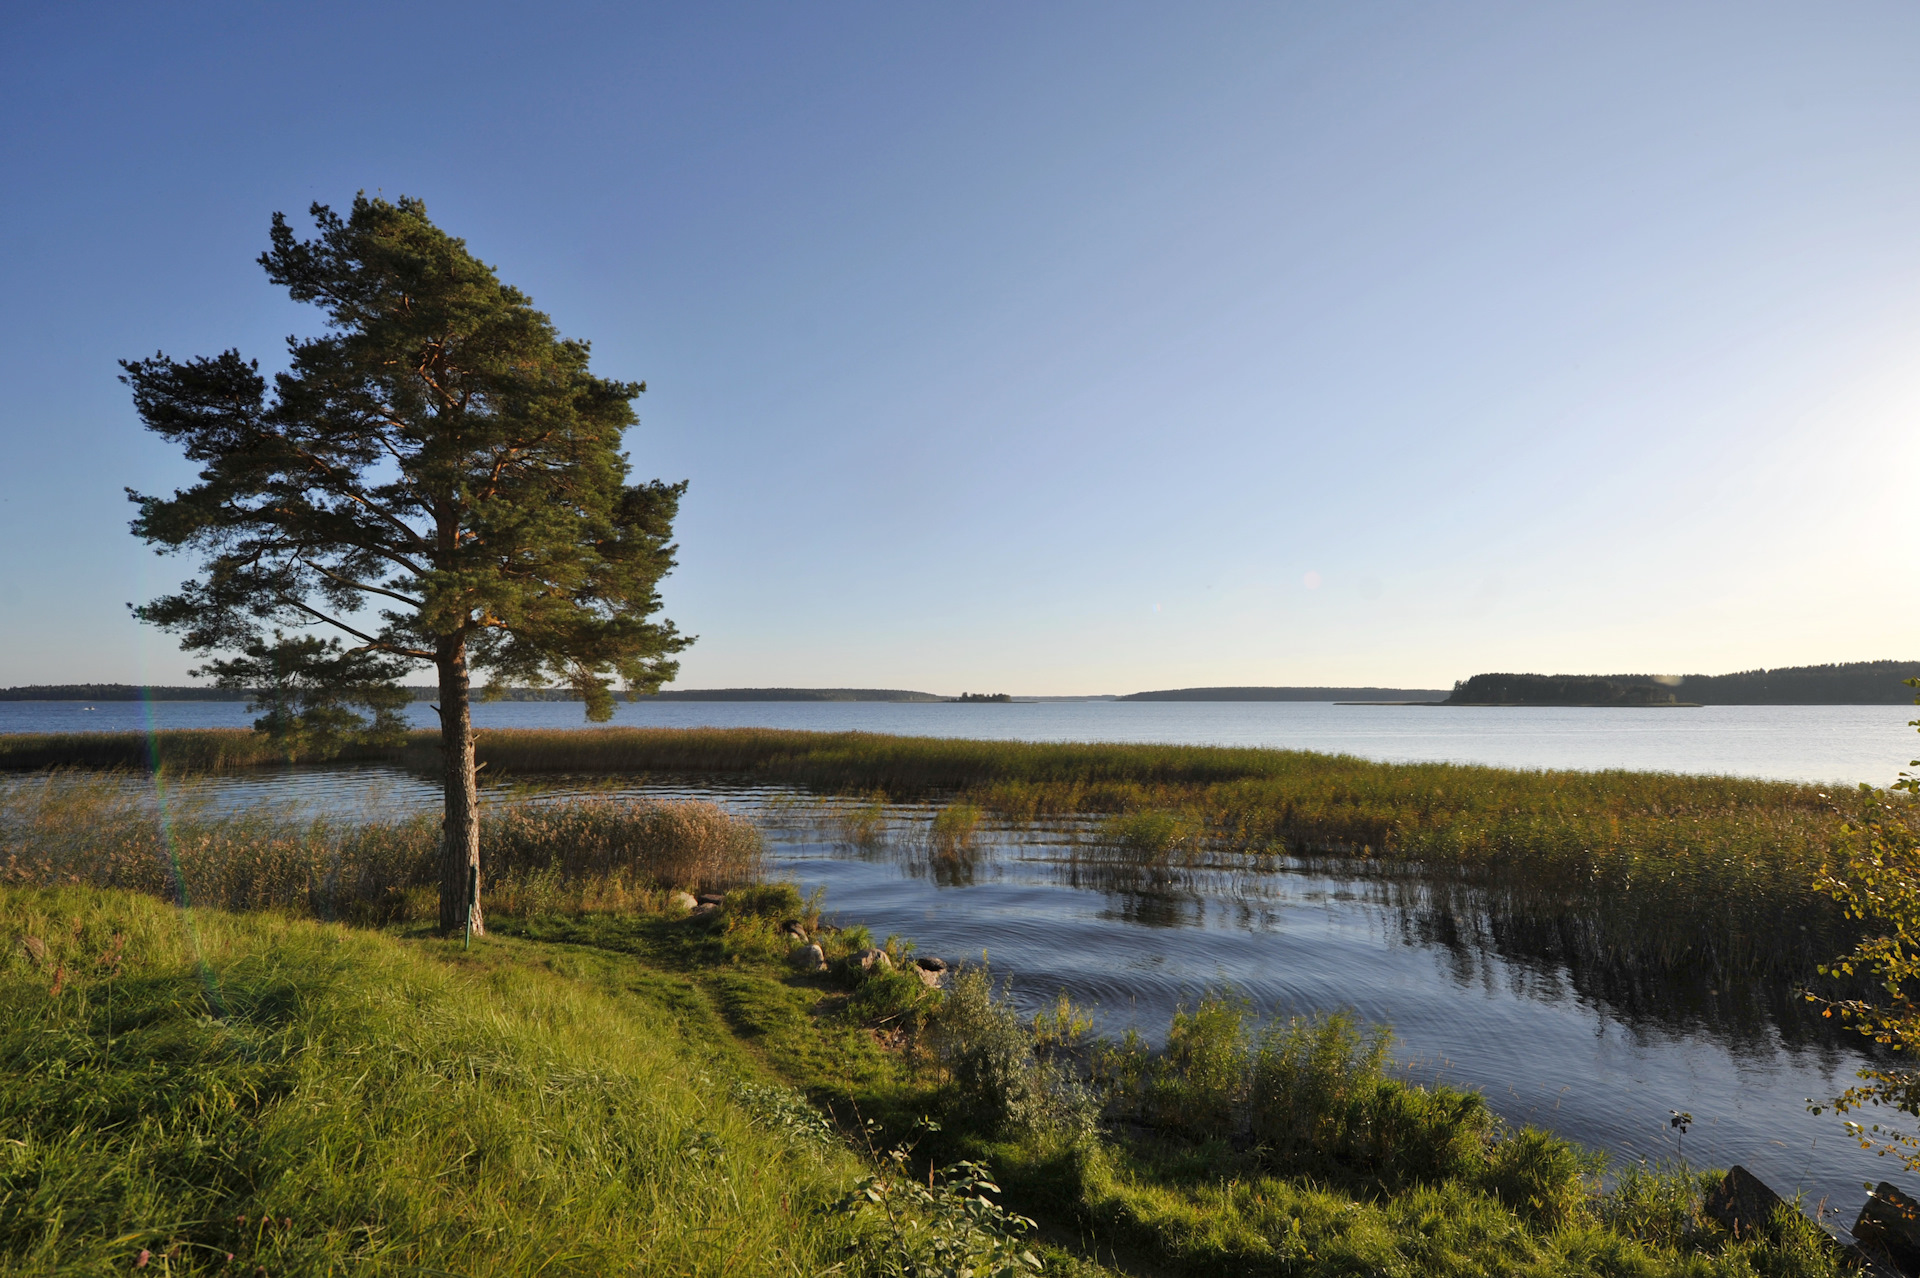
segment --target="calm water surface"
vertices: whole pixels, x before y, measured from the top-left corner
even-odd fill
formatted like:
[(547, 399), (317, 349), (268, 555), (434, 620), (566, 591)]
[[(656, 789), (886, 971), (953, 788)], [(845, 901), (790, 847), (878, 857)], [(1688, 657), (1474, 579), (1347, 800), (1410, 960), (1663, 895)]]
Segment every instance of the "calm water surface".
[[(1072, 702), (975, 705), (914, 703), (696, 702), (619, 702), (613, 723), (628, 726), (749, 726), (1037, 741), (1131, 741), (1291, 748), (1341, 752), (1387, 761), (1453, 761), (1525, 768), (1624, 769), (1723, 774), (1823, 782), (1886, 784), (1915, 755), (1914, 706), (1734, 706), (1693, 709), (1459, 708), (1336, 705), (1331, 703), (1269, 702), (1210, 703)], [(150, 727), (242, 727), (252, 721), (242, 702), (0, 702), (0, 732), (144, 730)], [(578, 703), (504, 702), (476, 705), (475, 720), (483, 727), (585, 728)], [(409, 713), (420, 728), (438, 723), (428, 705), (414, 704)]]
[[(1782, 1192), (1825, 1201), (1850, 1223), (1865, 1195), (1860, 1183), (1892, 1174), (1892, 1168), (1853, 1147), (1834, 1117), (1807, 1114), (1806, 1097), (1828, 1097), (1849, 1084), (1860, 1059), (1845, 1045), (1791, 1042), (1767, 1022), (1700, 1015), (1638, 1016), (1578, 991), (1558, 966), (1509, 961), (1470, 941), (1441, 944), (1367, 881), (1231, 862), (1206, 871), (1144, 870), (1090, 859), (1070, 829), (991, 831), (967, 856), (935, 856), (926, 837), (929, 808), (892, 808), (884, 837), (866, 846), (849, 842), (826, 804), (779, 788), (554, 780), (540, 783), (552, 797), (580, 791), (710, 798), (754, 818), (768, 834), (772, 874), (826, 890), (832, 916), (915, 939), (921, 952), (978, 961), (984, 953), (1030, 1012), (1063, 990), (1097, 1011), (1100, 1032), (1117, 1035), (1131, 1026), (1158, 1040), (1178, 1003), (1227, 984), (1267, 1013), (1350, 1008), (1395, 1028), (1398, 1054), (1417, 1077), (1481, 1089), (1505, 1118), (1547, 1127), (1625, 1160), (1667, 1160), (1681, 1152), (1668, 1125), (1670, 1110), (1690, 1111), (1696, 1120), (1683, 1152), (1696, 1165), (1746, 1164)], [(270, 771), (207, 782), (221, 804), (288, 803), (307, 811), (376, 813), (432, 808), (439, 798), (431, 782), (388, 767)]]

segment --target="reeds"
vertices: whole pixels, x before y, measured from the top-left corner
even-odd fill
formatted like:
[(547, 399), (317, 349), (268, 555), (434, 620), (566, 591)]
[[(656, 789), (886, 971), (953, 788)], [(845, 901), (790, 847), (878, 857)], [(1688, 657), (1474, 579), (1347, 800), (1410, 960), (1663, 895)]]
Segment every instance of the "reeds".
[[(1101, 818), (1104, 830), (1080, 855), (1150, 865), (1205, 852), (1324, 861), (1331, 869), (1414, 883), (1436, 909), (1480, 919), (1507, 952), (1569, 963), (1631, 990), (1687, 974), (1720, 985), (1757, 979), (1784, 987), (1810, 979), (1817, 964), (1852, 947), (1856, 936), (1836, 904), (1811, 886), (1840, 826), (1864, 800), (1854, 793), (1786, 783), (1657, 773), (1528, 771), (1445, 764), (1392, 764), (1298, 751), (1165, 745), (998, 742), (753, 729), (598, 729), (483, 732), (478, 755), (498, 774), (602, 772), (744, 777), (800, 785), (824, 793), (966, 803), (1004, 820), (1084, 816)], [(177, 732), (143, 736), (0, 737), (0, 767), (158, 758), (175, 767), (232, 767), (275, 760), (247, 732)], [(429, 761), (434, 737), (420, 732), (394, 758)]]
[[(162, 804), (155, 792), (123, 774), (57, 771), (0, 787), (0, 885), (116, 887), (178, 903), (238, 910), (273, 909), (321, 917), (389, 921), (425, 917), (433, 911), (439, 840), (437, 822), (429, 815), (376, 820), (302, 819), (271, 807), (219, 812), (191, 786), (173, 788)], [(749, 881), (758, 874), (762, 847), (757, 828), (710, 803), (590, 797), (560, 802), (520, 802), (489, 808), (482, 822), (483, 897), (491, 907), (508, 911), (630, 909), (665, 888), (718, 889)]]

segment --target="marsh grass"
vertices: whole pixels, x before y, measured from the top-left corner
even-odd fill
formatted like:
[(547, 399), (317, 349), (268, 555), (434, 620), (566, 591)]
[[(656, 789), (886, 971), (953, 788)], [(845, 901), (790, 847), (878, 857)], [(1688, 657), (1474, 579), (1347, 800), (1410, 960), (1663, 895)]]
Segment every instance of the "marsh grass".
[[(267, 909), (368, 923), (423, 919), (433, 913), (439, 829), (432, 816), (357, 819), (301, 818), (271, 806), (224, 812), (190, 784), (157, 793), (124, 774), (62, 771), (13, 780), (0, 790), (0, 886), (86, 886), (125, 889), (172, 902), (237, 910)], [(763, 847), (756, 827), (710, 803), (586, 797), (560, 802), (522, 802), (489, 807), (482, 825), (483, 893), (489, 906), (510, 912), (628, 909), (653, 902), (666, 888), (723, 889), (757, 878)]]
[[(758, 729), (606, 729), (483, 732), (478, 751), (496, 775), (611, 772), (754, 778), (859, 798), (868, 811), (879, 797), (976, 809), (1005, 821), (1088, 818), (1097, 828), (1075, 851), (1085, 861), (1162, 866), (1233, 855), (1254, 866), (1272, 860), (1403, 884), (1465, 920), (1483, 916), (1496, 944), (1510, 954), (1569, 965), (1595, 984), (1636, 995), (1681, 978), (1716, 988), (1757, 983), (1787, 992), (1814, 979), (1818, 965), (1854, 946), (1859, 934), (1834, 901), (1811, 887), (1842, 823), (1875, 797), (1787, 783), (1653, 773), (1523, 771), (1449, 764), (1391, 764), (1299, 751), (1160, 745), (994, 742)], [(0, 767), (116, 763), (135, 767), (153, 756), (179, 767), (233, 767), (276, 760), (245, 732), (0, 737)], [(433, 737), (417, 733), (393, 760), (430, 762)], [(957, 844), (934, 871), (955, 879), (969, 868)], [(877, 815), (848, 825), (864, 840), (884, 822)]]

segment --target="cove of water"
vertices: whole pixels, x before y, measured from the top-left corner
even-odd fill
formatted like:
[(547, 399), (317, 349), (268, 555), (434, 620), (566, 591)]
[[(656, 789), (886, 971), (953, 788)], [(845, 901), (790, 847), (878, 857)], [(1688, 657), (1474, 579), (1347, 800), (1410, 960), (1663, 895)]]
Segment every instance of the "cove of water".
[[(1732, 775), (1827, 783), (1886, 785), (1916, 753), (1910, 706), (1719, 706), (1694, 709), (1610, 708), (1363, 706), (1308, 702), (1051, 702), (1010, 704), (624, 701), (617, 704), (614, 726), (695, 727), (763, 727), (1030, 741), (1121, 741), (1285, 748), (1346, 753), (1389, 762), (1460, 762), (1519, 768), (1620, 769)], [(246, 727), (252, 719), (243, 702), (49, 702), (0, 702), (0, 732), (146, 731), (153, 728)], [(578, 702), (496, 702), (475, 705), (475, 722), (484, 728), (587, 728)], [(417, 702), (408, 708), (415, 727), (438, 726), (431, 707)]]
[[(513, 797), (560, 798), (570, 793), (709, 798), (755, 820), (767, 834), (770, 875), (826, 891), (830, 918), (913, 939), (922, 953), (989, 964), (1029, 1015), (1064, 991), (1097, 1014), (1097, 1032), (1115, 1037), (1131, 1027), (1158, 1042), (1176, 1006), (1226, 986), (1266, 1015), (1349, 1009), (1396, 1032), (1396, 1054), (1414, 1078), (1479, 1089), (1508, 1121), (1543, 1126), (1626, 1162), (1684, 1159), (1697, 1166), (1744, 1164), (1786, 1196), (1804, 1192), (1809, 1210), (1825, 1204), (1830, 1223), (1850, 1224), (1865, 1196), (1862, 1182), (1891, 1177), (1911, 1190), (1913, 1178), (1854, 1146), (1835, 1116), (1807, 1113), (1808, 1097), (1828, 1098), (1851, 1084), (1863, 1058), (1843, 1040), (1783, 1031), (1765, 1017), (1729, 1014), (1710, 1002), (1652, 1015), (1579, 989), (1564, 967), (1499, 954), (1472, 935), (1433, 928), (1372, 881), (1223, 858), (1202, 869), (1145, 868), (1091, 858), (1070, 827), (987, 830), (963, 854), (936, 855), (927, 836), (932, 809), (913, 805), (890, 807), (881, 838), (852, 842), (828, 803), (783, 788), (669, 783), (656, 780), (543, 778), (512, 790)], [(285, 805), (296, 812), (368, 815), (435, 808), (440, 796), (431, 781), (390, 767), (272, 770), (199, 782), (217, 806)], [(1683, 1139), (1668, 1125), (1672, 1111), (1690, 1111), (1694, 1124)]]

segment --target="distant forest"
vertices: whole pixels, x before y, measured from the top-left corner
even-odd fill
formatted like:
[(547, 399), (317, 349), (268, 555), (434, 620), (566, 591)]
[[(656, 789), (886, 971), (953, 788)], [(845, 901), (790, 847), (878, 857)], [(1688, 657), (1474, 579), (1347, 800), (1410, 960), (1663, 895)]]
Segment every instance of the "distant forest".
[[(1452, 691), (1379, 687), (1210, 687), (1139, 692), (1115, 698), (1120, 701), (1220, 702), (1233, 701), (1387, 701), (1474, 705), (1631, 706), (1773, 704), (1912, 704), (1915, 692), (1903, 680), (1920, 677), (1920, 661), (1877, 661), (1743, 671), (1724, 675), (1653, 676), (1641, 674), (1599, 675), (1479, 674), (1455, 684)], [(245, 701), (249, 692), (201, 686), (140, 686), (121, 684), (24, 685), (0, 690), (0, 701)], [(730, 688), (663, 691), (650, 698), (665, 701), (934, 702), (954, 700), (926, 692), (891, 689), (829, 688)], [(517, 701), (576, 701), (579, 694), (563, 688), (510, 688), (502, 699)], [(409, 686), (413, 701), (430, 701), (438, 697), (437, 687)]]
[(1920, 676), (1920, 661), (1877, 661), (1753, 670), (1723, 675), (1656, 676), (1640, 674), (1592, 676), (1585, 675), (1481, 674), (1457, 683), (1446, 705), (1565, 705), (1603, 706), (1821, 704), (1913, 704), (1915, 691), (1903, 681)]
[(1115, 698), (1121, 701), (1439, 701), (1448, 695), (1445, 690), (1368, 687), (1213, 687), (1141, 692)]

